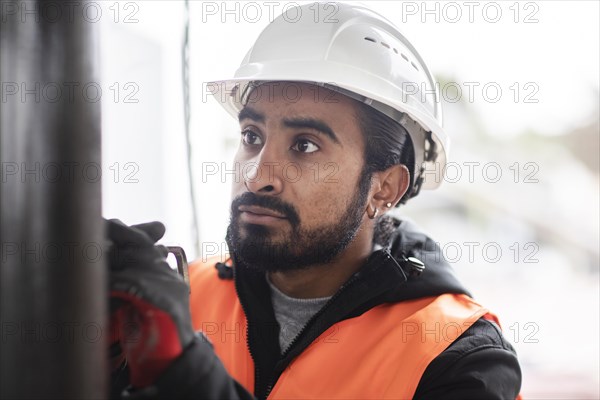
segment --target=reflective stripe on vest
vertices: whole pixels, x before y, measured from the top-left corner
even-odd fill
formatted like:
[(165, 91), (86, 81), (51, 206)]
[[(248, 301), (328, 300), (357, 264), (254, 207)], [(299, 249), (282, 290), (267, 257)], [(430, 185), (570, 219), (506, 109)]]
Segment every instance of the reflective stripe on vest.
[[(497, 322), (495, 317), (467, 296), (447, 294), (440, 296), (377, 306), (359, 316), (336, 323), (324, 332), (293, 361), (281, 375), (269, 396), (270, 399), (325, 399), (371, 398), (412, 399), (425, 368), (456, 339), (478, 319), (483, 316)], [(191, 293), (190, 304), (194, 328), (203, 331), (212, 343), (216, 352), (231, 375), (252, 394), (254, 387), (254, 365), (246, 344), (247, 337), (246, 330), (247, 322), (236, 293), (233, 280), (219, 280), (214, 260), (202, 265), (197, 263), (190, 267)]]

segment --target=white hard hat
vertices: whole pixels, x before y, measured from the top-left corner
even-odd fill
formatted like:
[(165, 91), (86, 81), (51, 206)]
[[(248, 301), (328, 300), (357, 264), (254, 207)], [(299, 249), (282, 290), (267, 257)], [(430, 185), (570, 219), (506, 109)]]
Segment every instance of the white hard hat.
[(435, 189), (442, 183), (440, 171), (444, 171), (449, 144), (449, 139), (442, 127), (442, 110), (438, 88), (429, 70), (416, 50), (391, 22), (379, 14), (360, 6), (329, 2), (308, 4), (288, 9), (265, 28), (244, 58), (233, 79), (220, 80), (207, 83), (206, 89), (236, 118), (244, 103), (244, 97), (256, 83), (267, 81), (292, 81), (313, 83), (338, 91), (373, 107), (399, 122), (410, 134), (415, 150), (415, 175), (413, 195), (417, 194), (420, 188)]

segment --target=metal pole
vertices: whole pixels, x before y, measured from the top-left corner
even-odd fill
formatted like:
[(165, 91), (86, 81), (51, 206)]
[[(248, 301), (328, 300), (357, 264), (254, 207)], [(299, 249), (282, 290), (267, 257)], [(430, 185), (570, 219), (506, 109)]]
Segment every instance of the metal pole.
[(1, 1), (0, 71), (2, 90), (0, 102), (1, 224), (0, 315), (1, 319), (0, 394), (1, 399), (26, 398), (105, 398), (107, 392), (106, 361), (106, 279), (100, 245), (102, 241), (100, 162), (100, 87), (96, 72), (96, 25), (90, 18), (91, 10), (84, 10), (87, 2)]

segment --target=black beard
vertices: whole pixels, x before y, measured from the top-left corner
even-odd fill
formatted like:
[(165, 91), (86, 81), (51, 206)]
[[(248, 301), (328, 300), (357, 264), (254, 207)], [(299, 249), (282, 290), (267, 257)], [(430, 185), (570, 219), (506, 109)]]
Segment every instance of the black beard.
[[(359, 180), (358, 191), (339, 220), (328, 225), (310, 229), (302, 229), (298, 214), (293, 206), (283, 202), (278, 198), (246, 192), (232, 201), (230, 223), (227, 230), (226, 241), (235, 259), (250, 268), (265, 272), (278, 271), (287, 271), (303, 269), (312, 265), (329, 263), (337, 257), (352, 241), (355, 237), (361, 224), (371, 181), (371, 174), (365, 170), (361, 174)], [(287, 241), (280, 243), (272, 243), (270, 239), (271, 232), (266, 226), (252, 224), (245, 224), (246, 238), (241, 238), (239, 217), (241, 213), (238, 208), (242, 205), (252, 205), (259, 206), (273, 210), (285, 216), (292, 227), (292, 232)]]

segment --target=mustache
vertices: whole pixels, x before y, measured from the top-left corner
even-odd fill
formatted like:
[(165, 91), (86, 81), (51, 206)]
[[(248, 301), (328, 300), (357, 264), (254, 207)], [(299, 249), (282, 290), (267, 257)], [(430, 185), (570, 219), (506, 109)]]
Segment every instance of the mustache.
[(240, 214), (239, 207), (243, 205), (248, 206), (257, 206), (272, 210), (285, 216), (289, 220), (291, 225), (294, 227), (298, 226), (300, 221), (298, 213), (293, 206), (277, 198), (269, 196), (260, 196), (250, 192), (246, 192), (232, 200), (231, 206), (231, 213), (232, 217), (236, 217)]

